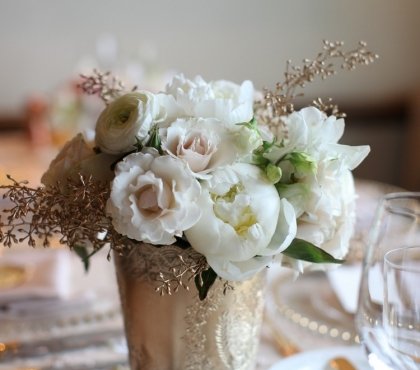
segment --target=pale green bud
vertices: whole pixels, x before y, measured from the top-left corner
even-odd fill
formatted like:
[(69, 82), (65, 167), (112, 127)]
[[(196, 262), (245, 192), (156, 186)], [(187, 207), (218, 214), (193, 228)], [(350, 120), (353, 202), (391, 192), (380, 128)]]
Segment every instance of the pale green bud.
[(282, 176), (282, 172), (281, 168), (271, 163), (270, 163), (266, 166), (265, 171), (267, 176), (269, 180), (272, 184), (275, 184), (279, 182)]

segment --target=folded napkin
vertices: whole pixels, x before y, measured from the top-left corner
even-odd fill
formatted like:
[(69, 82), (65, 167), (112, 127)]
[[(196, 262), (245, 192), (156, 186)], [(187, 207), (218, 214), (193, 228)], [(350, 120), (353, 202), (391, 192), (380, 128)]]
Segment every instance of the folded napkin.
[(342, 306), (348, 313), (354, 314), (357, 309), (359, 288), (361, 279), (361, 264), (354, 264), (350, 265), (346, 265), (327, 271), (327, 276), (331, 286)]
[(70, 294), (71, 282), (70, 274), (71, 272), (71, 259), (68, 251), (60, 249), (26, 249), (9, 250), (0, 256), (0, 306), (6, 306), (18, 302), (31, 300), (50, 299), (61, 299), (66, 298)]
[[(340, 302), (342, 306), (347, 312), (352, 314), (356, 313), (358, 304), (359, 289), (361, 280), (362, 270), (361, 262), (356, 264), (344, 265), (337, 268), (327, 271), (327, 276), (332, 288)], [(383, 275), (378, 265), (377, 268), (373, 268), (370, 273), (368, 285), (370, 294), (373, 301), (381, 305), (383, 301)]]

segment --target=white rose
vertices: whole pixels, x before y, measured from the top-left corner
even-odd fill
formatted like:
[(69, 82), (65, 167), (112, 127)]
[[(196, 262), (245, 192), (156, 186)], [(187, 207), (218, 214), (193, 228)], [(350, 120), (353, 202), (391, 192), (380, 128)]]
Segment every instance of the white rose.
[(190, 117), (215, 118), (225, 123), (232, 125), (239, 123), (249, 122), (253, 116), (253, 102), (254, 90), (251, 81), (245, 81), (240, 85), (227, 81), (221, 80), (207, 83), (199, 76), (192, 80), (185, 79), (184, 75), (180, 75), (175, 77), (171, 83), (166, 87), (166, 93), (173, 96), (180, 109), (183, 113), (183, 117)]
[(62, 149), (50, 164), (48, 170), (43, 174), (41, 181), (44, 185), (49, 186), (55, 185), (59, 182), (64, 187), (69, 177), (75, 168), (84, 160), (95, 156), (95, 153), (92, 148), (86, 142), (81, 134), (77, 134), (73, 139), (66, 143)]
[(153, 94), (145, 91), (139, 91), (126, 94), (118, 98), (107, 106), (98, 119), (96, 126), (96, 144), (103, 152), (112, 154), (125, 153), (133, 149), (138, 139), (142, 143), (147, 137), (154, 118), (158, 113), (158, 107), (157, 102)]
[(107, 204), (107, 212), (112, 218), (112, 222), (116, 231), (133, 239), (153, 244), (171, 244), (176, 241), (175, 236), (181, 236), (184, 230), (193, 226), (200, 216), (200, 210), (197, 203), (200, 193), (200, 185), (186, 165), (182, 160), (168, 156), (159, 156), (156, 150), (149, 150), (148, 153), (136, 153), (128, 155), (123, 161), (119, 162), (115, 170), (116, 174), (112, 184), (110, 199)]
[(265, 267), (271, 260), (272, 256), (278, 254), (288, 246), (295, 236), (296, 228), (296, 222), (293, 208), (285, 201), (281, 202), (275, 187), (268, 182), (263, 173), (258, 167), (248, 164), (237, 164), (215, 171), (211, 179), (202, 183), (202, 193), (198, 202), (202, 212), (202, 216), (195, 225), (184, 232), (193, 248), (206, 257), (208, 263), (220, 277), (230, 280), (244, 280)]
[(203, 178), (206, 174), (223, 165), (230, 164), (235, 160), (236, 156), (234, 137), (230, 131), (216, 119), (208, 119), (193, 118), (189, 119), (177, 119), (170, 127), (159, 130), (162, 141), (162, 148), (171, 155), (179, 158), (185, 161), (193, 172), (199, 177)]
[[(338, 144), (344, 130), (344, 120), (338, 120), (333, 116), (328, 117), (317, 109), (310, 106), (283, 118), (287, 126), (288, 137), (283, 141), (283, 145), (273, 147), (272, 151), (265, 156), (274, 163), (278, 163), (283, 172), (282, 180), (294, 178), (292, 183), (284, 183), (279, 185), (281, 196), (287, 198), (294, 208), (298, 219), (298, 226), (297, 237), (311, 242), (331, 254), (336, 258), (343, 258), (347, 252), (354, 225), (354, 215), (355, 193), (351, 171), (365, 158), (370, 150), (368, 146), (358, 146), (354, 147)], [(313, 161), (314, 166), (306, 166), (307, 170), (294, 168), (288, 160), (282, 159), (292, 152), (303, 153)], [(308, 264), (300, 261), (295, 263), (295, 267), (301, 270)]]

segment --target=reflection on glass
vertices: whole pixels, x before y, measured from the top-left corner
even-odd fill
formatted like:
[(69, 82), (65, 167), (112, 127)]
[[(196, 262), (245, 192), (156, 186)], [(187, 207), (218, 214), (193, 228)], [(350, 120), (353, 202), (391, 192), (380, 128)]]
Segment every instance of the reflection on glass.
[[(402, 348), (401, 335), (408, 335), (402, 330), (404, 325), (410, 325), (410, 322), (419, 324), (419, 310), (418, 295), (411, 296), (410, 300), (417, 299), (416, 304), (412, 303), (412, 309), (403, 309), (404, 305), (395, 306), (393, 300), (397, 297), (407, 303), (408, 281), (405, 273), (404, 282), (396, 283), (401, 278), (390, 272), (389, 267), (385, 273), (384, 259), (387, 252), (403, 248), (405, 257), (399, 262), (406, 261), (415, 257), (408, 253), (408, 249), (415, 246), (420, 246), (420, 193), (393, 193), (384, 197), (379, 204), (366, 246), (356, 323), (362, 342), (369, 358), (369, 362), (373, 369), (385, 370), (390, 369), (420, 369), (420, 362), (418, 362), (419, 330), (410, 329), (410, 341), (416, 349)], [(394, 291), (400, 288), (400, 296)], [(388, 259), (394, 256), (393, 252), (388, 255)], [(405, 351), (409, 351), (410, 355), (405, 355)], [(406, 317), (410, 311), (411, 318)], [(395, 328), (399, 329), (397, 334)], [(412, 335), (416, 336), (414, 341)]]

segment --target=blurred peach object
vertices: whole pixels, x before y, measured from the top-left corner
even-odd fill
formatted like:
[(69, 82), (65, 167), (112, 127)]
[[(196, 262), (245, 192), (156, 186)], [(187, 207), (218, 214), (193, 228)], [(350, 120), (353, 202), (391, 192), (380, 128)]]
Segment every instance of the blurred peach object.
[(79, 130), (80, 121), (83, 113), (83, 105), (81, 93), (78, 87), (78, 82), (70, 80), (60, 85), (51, 95), (49, 102), (49, 108), (48, 112), (49, 118), (49, 122), (51, 133), (51, 138), (53, 146), (60, 148), (76, 134)]
[(10, 289), (18, 286), (25, 282), (28, 278), (28, 274), (24, 267), (15, 265), (7, 265), (1, 266), (0, 264), (0, 291), (6, 289)]
[(28, 101), (26, 106), (27, 122), (27, 127), (31, 144), (39, 146), (48, 145), (51, 143), (51, 139), (49, 126), (48, 119), (48, 102), (46, 98), (41, 95), (33, 95)]

